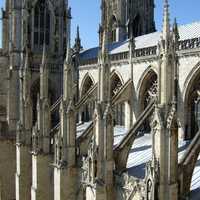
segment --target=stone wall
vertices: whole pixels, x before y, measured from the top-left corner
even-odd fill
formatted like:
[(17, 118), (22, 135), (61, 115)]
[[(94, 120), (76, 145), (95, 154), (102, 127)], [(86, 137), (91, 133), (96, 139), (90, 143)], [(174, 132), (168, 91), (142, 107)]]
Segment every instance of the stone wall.
[(5, 200), (11, 200), (15, 199), (15, 181), (16, 163), (16, 151), (15, 142), (16, 141), (12, 140), (1, 139), (0, 142), (0, 199)]

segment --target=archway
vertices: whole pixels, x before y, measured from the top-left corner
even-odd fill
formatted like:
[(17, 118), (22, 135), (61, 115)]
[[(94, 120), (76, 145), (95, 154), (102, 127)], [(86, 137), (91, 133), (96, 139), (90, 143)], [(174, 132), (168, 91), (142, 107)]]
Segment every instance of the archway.
[(187, 89), (185, 101), (185, 127), (186, 133), (185, 137), (186, 139), (190, 139), (194, 138), (200, 127), (200, 73), (199, 71), (191, 81)]
[[(87, 122), (92, 120), (93, 112), (94, 112), (95, 104), (94, 100), (89, 100), (84, 106), (83, 110), (82, 108), (81, 117), (81, 121), (83, 122)], [(87, 94), (88, 91), (94, 86), (94, 82), (89, 74), (87, 74), (84, 79), (83, 82), (81, 92), (81, 97), (82, 97)]]
[[(139, 91), (139, 113), (141, 113), (147, 106), (153, 97), (156, 96), (158, 88), (157, 74), (151, 68), (145, 75), (141, 83), (141, 85)], [(143, 128), (145, 132), (150, 132), (149, 118), (144, 124), (144, 128)]]
[[(123, 102), (115, 105), (113, 111), (114, 109), (114, 124), (116, 125), (125, 126), (125, 103)], [(117, 73), (113, 73), (115, 74), (112, 74), (111, 79), (111, 98), (112, 98), (118, 93), (121, 88), (123, 84), (122, 81)]]

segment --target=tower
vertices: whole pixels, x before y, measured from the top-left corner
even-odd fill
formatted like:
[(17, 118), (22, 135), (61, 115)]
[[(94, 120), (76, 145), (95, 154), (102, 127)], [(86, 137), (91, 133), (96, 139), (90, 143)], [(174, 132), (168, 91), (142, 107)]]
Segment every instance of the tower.
[[(101, 25), (102, 27), (104, 23), (109, 23), (108, 24), (110, 28), (109, 35), (109, 42), (116, 42), (125, 40), (125, 39), (130, 37), (132, 30), (134, 37), (150, 33), (155, 31), (154, 12), (154, 0), (125, 0), (127, 1), (121, 0), (107, 0), (109, 1), (102, 0), (101, 3), (101, 9), (102, 13), (101, 18), (102, 23)], [(105, 10), (108, 3), (110, 4), (110, 7), (109, 20), (106, 22), (106, 18), (107, 18)], [(101, 40), (102, 38), (102, 31), (100, 28)]]
[[(32, 55), (31, 66), (31, 74), (39, 72), (39, 66), (42, 60), (43, 44), (45, 43), (49, 57), (49, 62), (54, 69), (61, 71), (64, 60), (66, 41), (67, 28), (66, 25), (67, 14), (64, 0), (55, 1), (43, 0), (32, 1), (28, 0), (24, 1), (8, 0), (6, 2), (6, 8), (3, 12), (3, 28), (4, 32), (2, 40), (5, 55), (8, 55), (8, 69), (9, 73), (8, 82), (9, 87), (7, 97), (7, 118), (10, 130), (10, 132), (15, 132), (17, 122), (19, 119), (19, 75), (19, 69), (24, 66), (25, 54), (25, 47), (28, 46)], [(36, 97), (33, 101), (33, 105), (36, 105)], [(60, 97), (60, 94), (56, 95)]]
[(135, 37), (153, 32), (155, 31), (154, 12), (154, 0), (126, 0), (126, 17), (127, 33), (129, 38), (132, 30), (134, 36)]

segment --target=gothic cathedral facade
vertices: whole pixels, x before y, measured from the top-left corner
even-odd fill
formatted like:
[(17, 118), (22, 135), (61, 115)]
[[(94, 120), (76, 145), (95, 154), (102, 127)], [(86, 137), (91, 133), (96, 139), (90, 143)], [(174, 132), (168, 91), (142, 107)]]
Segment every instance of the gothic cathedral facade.
[(156, 31), (154, 16), (155, 0), (101, 0), (101, 22), (99, 28), (99, 46), (85, 50), (82, 46), (78, 27), (74, 46), (71, 45), (71, 9), (67, 0), (5, 0), (5, 7), (2, 11), (2, 47), (0, 51), (0, 194), (0, 200), (176, 200), (197, 199), (200, 195), (200, 177), (198, 173), (200, 156), (200, 22), (178, 26), (176, 19), (171, 25), (170, 18), (170, 8), (168, 0), (163, 0), (163, 26), (161, 32)]

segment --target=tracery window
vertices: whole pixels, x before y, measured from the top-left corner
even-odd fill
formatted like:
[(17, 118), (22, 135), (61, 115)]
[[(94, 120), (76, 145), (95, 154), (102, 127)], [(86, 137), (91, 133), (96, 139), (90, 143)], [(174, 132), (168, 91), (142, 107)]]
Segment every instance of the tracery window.
[(158, 84), (157, 79), (154, 79), (151, 84), (148, 90), (147, 91), (146, 95), (145, 104), (147, 106), (151, 100), (155, 97), (156, 97), (158, 88)]
[[(151, 72), (148, 76), (149, 76), (146, 81), (145, 86), (142, 92), (142, 99), (141, 97), (142, 105), (142, 110), (144, 110), (149, 104), (152, 99), (157, 96), (158, 87), (158, 83), (157, 76), (155, 73)], [(150, 132), (151, 128), (150, 127), (150, 123), (148, 118), (144, 123), (144, 127), (143, 127), (145, 132)]]
[[(88, 102), (87, 102), (85, 106), (83, 107), (81, 119), (82, 122), (87, 122), (92, 120), (92, 118), (95, 106), (95, 102), (92, 100)], [(87, 94), (87, 93), (94, 85), (94, 84), (90, 76), (87, 76), (87, 77), (84, 82), (83, 87), (81, 94), (81, 98), (82, 97)]]
[(50, 27), (51, 19), (50, 14), (46, 0), (39, 0), (36, 5), (34, 11), (34, 48), (39, 50), (43, 50), (42, 49), (44, 42), (48, 47), (50, 43), (50, 33), (51, 25)]
[(199, 130), (200, 126), (200, 96), (199, 91), (194, 91), (192, 95), (191, 93), (191, 137), (192, 139)]
[(198, 98), (195, 102), (195, 111), (196, 123), (196, 127), (197, 125), (196, 129), (199, 130), (200, 124), (200, 99), (198, 96)]
[[(114, 125), (118, 125), (123, 126), (125, 125), (125, 103), (123, 102), (121, 103), (117, 103), (119, 104), (115, 105), (113, 109), (114, 113)], [(112, 98), (119, 92), (122, 87), (123, 86), (121, 81), (117, 74), (114, 74), (111, 79), (111, 96)]]

